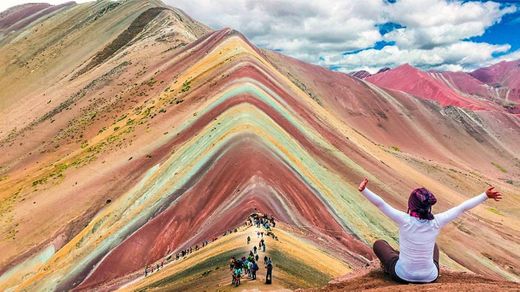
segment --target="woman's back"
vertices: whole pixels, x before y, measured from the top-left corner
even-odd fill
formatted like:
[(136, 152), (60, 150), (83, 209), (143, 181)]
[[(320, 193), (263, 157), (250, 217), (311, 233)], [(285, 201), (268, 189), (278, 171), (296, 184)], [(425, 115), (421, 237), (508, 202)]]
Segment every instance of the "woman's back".
[(412, 282), (429, 282), (435, 280), (438, 274), (437, 268), (433, 260), (433, 255), (436, 238), (438, 236), (440, 228), (436, 220), (426, 220), (408, 216), (408, 220), (399, 226), (399, 258), (395, 267), (396, 274), (403, 279)]

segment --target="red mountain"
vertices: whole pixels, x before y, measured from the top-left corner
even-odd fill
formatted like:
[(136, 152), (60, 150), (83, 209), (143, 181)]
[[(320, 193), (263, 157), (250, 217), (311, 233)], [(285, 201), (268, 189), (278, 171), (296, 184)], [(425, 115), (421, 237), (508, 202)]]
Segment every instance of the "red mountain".
[[(386, 71), (367, 77), (366, 80), (384, 88), (399, 91), (413, 95), (420, 98), (436, 101), (442, 106), (456, 106), (474, 110), (497, 110), (510, 112), (516, 114), (520, 113), (520, 109), (517, 104), (518, 98), (511, 98), (517, 95), (517, 89), (504, 86), (499, 88), (490, 86), (477, 78), (473, 73), (469, 74), (464, 72), (436, 71), (426, 72), (406, 64), (393, 69)], [(502, 70), (490, 70), (493, 72), (503, 72), (495, 77), (483, 74), (491, 71), (483, 68), (481, 75), (487, 77), (482, 79), (491, 80), (505, 80), (503, 84), (515, 84), (514, 78), (510, 78), (515, 74), (514, 67), (508, 66), (509, 71), (502, 68), (507, 66), (501, 66)]]
[(398, 67), (366, 78), (366, 80), (381, 87), (404, 92), (422, 98), (436, 101), (443, 106), (447, 106), (452, 105), (476, 110), (491, 109), (492, 105), (467, 97), (463, 96), (459, 94), (442, 82), (434, 78), (430, 73), (422, 71), (407, 64), (405, 64)]
[(508, 62), (504, 61), (488, 67), (478, 69), (470, 73), (473, 76), (477, 79), (500, 90), (505, 91), (505, 98), (512, 101), (519, 102), (520, 100), (520, 60)]

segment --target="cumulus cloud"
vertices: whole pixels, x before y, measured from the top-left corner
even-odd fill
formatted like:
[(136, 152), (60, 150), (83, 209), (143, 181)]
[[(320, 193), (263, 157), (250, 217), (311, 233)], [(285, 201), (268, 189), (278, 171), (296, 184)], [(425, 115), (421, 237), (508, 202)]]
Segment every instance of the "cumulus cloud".
[(348, 72), (362, 68), (367, 71), (374, 72), (383, 67), (391, 67), (405, 63), (419, 65), (424, 68), (440, 70), (449, 70), (456, 71), (473, 69), (493, 59), (492, 52), (506, 52), (510, 49), (510, 45), (493, 45), (485, 43), (478, 43), (462, 41), (444, 46), (438, 46), (431, 49), (414, 49), (400, 48), (397, 46), (386, 46), (380, 50), (372, 49), (365, 50), (358, 53), (341, 56), (332, 55), (325, 58), (323, 64), (336, 64), (340, 65), (340, 71)]
[[(469, 38), (483, 35), (487, 28), (499, 22), (504, 15), (515, 12), (517, 8), (513, 5), (506, 5), (491, 1), (409, 0), (388, 1), (384, 0), (316, 1), (290, 0), (266, 0), (262, 1), (250, 0), (165, 0), (171, 5), (181, 8), (193, 17), (215, 28), (232, 27), (242, 32), (258, 46), (281, 51), (285, 54), (310, 62), (347, 71), (362, 69), (368, 69), (372, 72), (386, 66), (392, 67), (404, 63), (408, 63), (426, 69), (446, 69), (468, 70), (494, 61), (497, 54), (504, 54), (504, 58), (512, 58), (518, 56), (518, 52), (509, 52), (510, 48), (509, 44), (494, 44), (471, 42)], [(381, 27), (391, 23), (390, 30), (380, 30)]]
[(255, 1), (251, 0), (225, 0), (221, 1), (191, 0), (176, 0), (167, 2), (184, 10), (193, 17), (202, 21), (214, 28), (231, 27), (241, 31), (256, 44), (265, 48), (280, 50), (287, 54), (312, 62), (317, 62), (321, 53), (335, 53), (369, 47), (383, 38), (375, 24), (384, 20), (380, 12), (384, 5), (384, 0), (345, 1), (333, 1), (326, 3), (316, 1), (274, 0)]
[(387, 6), (388, 17), (391, 21), (396, 22), (406, 27), (386, 34), (384, 38), (396, 41), (396, 44), (403, 48), (432, 48), (439, 45), (451, 44), (460, 40), (476, 36), (482, 35), (488, 27), (500, 21), (501, 17), (505, 14), (515, 12), (516, 8), (514, 6), (502, 7), (499, 3), (493, 2), (460, 2), (440, 0), (400, 0), (394, 4)]

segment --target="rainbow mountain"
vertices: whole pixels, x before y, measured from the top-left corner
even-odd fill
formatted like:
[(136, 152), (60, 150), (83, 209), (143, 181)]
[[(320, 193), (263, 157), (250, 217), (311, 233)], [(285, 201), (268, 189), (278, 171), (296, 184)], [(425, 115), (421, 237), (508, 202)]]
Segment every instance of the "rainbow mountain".
[[(243, 225), (251, 213), (258, 212), (275, 217), (277, 240), (268, 240), (268, 254), (275, 263), (276, 289), (321, 287), (332, 279), (369, 265), (375, 257), (370, 244), (380, 237), (397, 246), (397, 227), (357, 192), (357, 186), (363, 177), (369, 177), (371, 188), (396, 207), (404, 210), (410, 191), (419, 186), (427, 187), (440, 199), (434, 210), (441, 211), (485, 190), (487, 184), (494, 184), (506, 197), (499, 205), (489, 201), (447, 227), (438, 239), (443, 267), (453, 271), (475, 273), (497, 280), (520, 281), (520, 199), (517, 195), (520, 189), (520, 118), (509, 95), (481, 95), (448, 86), (447, 79), (406, 65), (361, 79), (305, 63), (272, 51), (257, 48), (238, 32), (228, 28), (214, 31), (183, 12), (154, 0), (142, 1), (100, 1), (78, 4), (72, 2), (58, 6), (33, 4), (14, 7), (0, 14), (0, 113), (2, 117), (0, 128), (0, 289), (9, 291), (74, 290), (180, 290), (229, 289), (229, 275), (225, 270), (230, 257), (248, 253), (245, 239), (252, 231)], [(407, 75), (411, 83), (430, 82), (436, 89), (422, 92), (408, 86), (391, 86), (406, 83)], [(165, 268), (144, 278), (144, 267), (166, 262)], [(175, 254), (197, 246), (195, 251), (177, 260)]]

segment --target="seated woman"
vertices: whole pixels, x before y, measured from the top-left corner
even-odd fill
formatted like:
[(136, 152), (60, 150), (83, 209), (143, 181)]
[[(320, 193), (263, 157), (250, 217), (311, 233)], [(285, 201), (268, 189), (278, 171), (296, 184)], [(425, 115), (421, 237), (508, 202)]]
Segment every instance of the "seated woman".
[(409, 197), (407, 213), (395, 209), (367, 188), (368, 181), (365, 177), (359, 186), (359, 191), (388, 217), (399, 225), (399, 251), (394, 250), (385, 240), (377, 240), (373, 246), (374, 251), (386, 273), (390, 274), (394, 280), (404, 283), (425, 283), (434, 282), (439, 277), (439, 251), (435, 242), (441, 228), (459, 216), (465, 211), (470, 209), (490, 198), (499, 201), (502, 197), (501, 193), (497, 191), (491, 186), (483, 193), (468, 200), (453, 208), (434, 216), (431, 212), (431, 208), (437, 201), (434, 195), (425, 188), (419, 188), (414, 190)]

